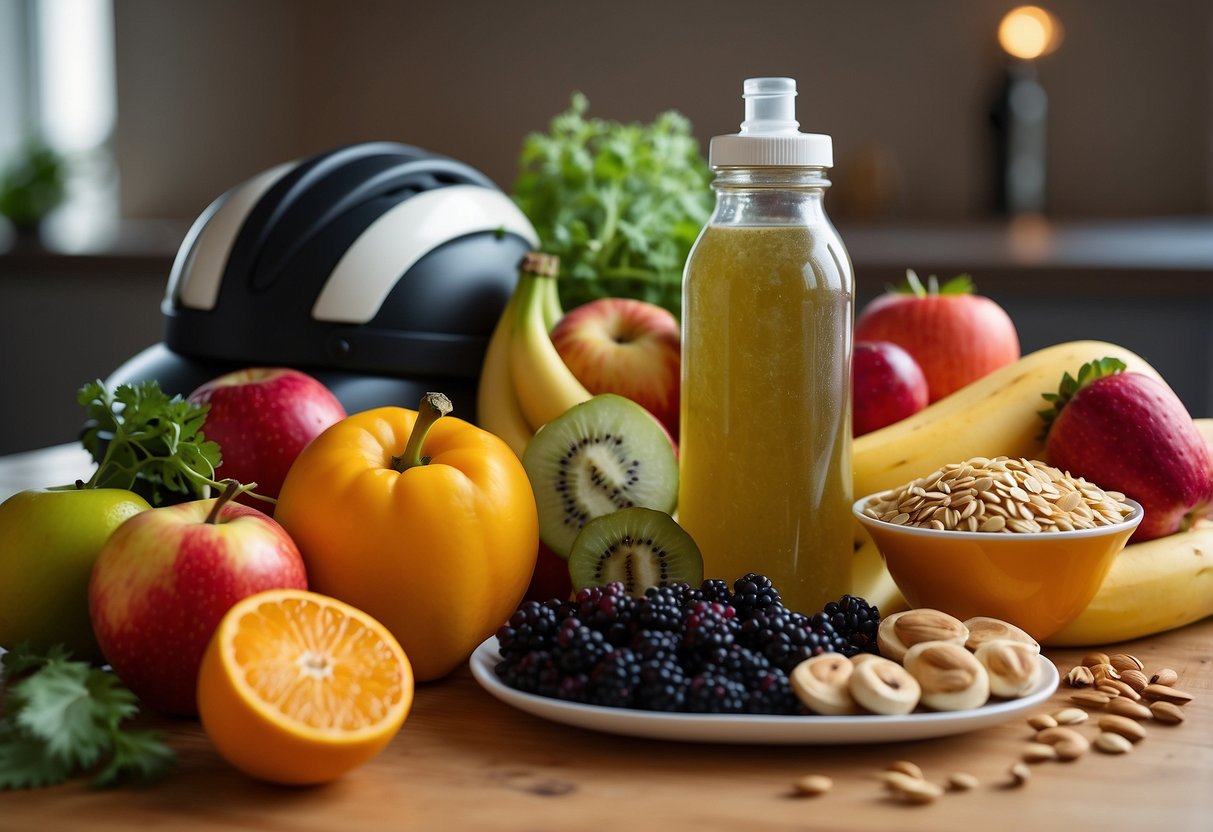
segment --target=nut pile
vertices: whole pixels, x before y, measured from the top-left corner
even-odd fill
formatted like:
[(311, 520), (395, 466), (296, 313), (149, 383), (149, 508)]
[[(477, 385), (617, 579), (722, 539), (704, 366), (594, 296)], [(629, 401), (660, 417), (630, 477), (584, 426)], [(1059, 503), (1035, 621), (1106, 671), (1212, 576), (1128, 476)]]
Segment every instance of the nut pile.
[[(1032, 777), (1031, 765), (1052, 761), (1072, 762), (1094, 749), (1108, 755), (1125, 755), (1147, 737), (1147, 721), (1172, 726), (1184, 722), (1183, 706), (1194, 697), (1174, 687), (1179, 675), (1167, 667), (1148, 673), (1140, 660), (1128, 654), (1091, 653), (1065, 675), (1066, 683), (1076, 691), (1069, 698), (1075, 705), (1033, 715), (1026, 720), (1034, 733), (1022, 750), (1021, 758), (1008, 768), (1006, 781), (998, 785), (1011, 788), (1024, 787)], [(948, 775), (945, 783), (932, 782), (915, 763), (901, 759), (889, 765), (878, 777), (892, 799), (912, 806), (933, 803), (949, 792), (964, 792), (981, 785), (975, 776), (961, 770)], [(830, 790), (834, 781), (821, 775), (810, 775), (795, 783), (795, 794), (816, 797)], [(993, 619), (986, 619), (974, 629), (980, 640), (998, 632)], [(1093, 719), (1090, 711), (1102, 707), (1105, 712), (1094, 719), (1097, 730), (1090, 739), (1079, 727)], [(861, 664), (876, 660), (871, 656), (860, 659)], [(1007, 639), (989, 638), (989, 643), (998, 643)]]
[(889, 523), (942, 530), (1001, 533), (1035, 533), (1089, 529), (1123, 522), (1132, 510), (1121, 493), (1104, 489), (1036, 460), (977, 457), (964, 462), (950, 464), (894, 490), (875, 495), (864, 508), (866, 516)]
[(956, 711), (982, 707), (991, 696), (1010, 699), (1025, 695), (1036, 686), (1040, 679), (1039, 644), (1021, 629), (998, 619), (980, 617), (964, 622), (935, 609), (921, 608), (893, 614), (882, 620), (876, 635), (881, 656), (865, 653), (849, 658), (828, 652), (805, 660), (793, 669), (790, 679), (793, 692), (809, 710), (822, 715), (868, 714), (905, 715), (920, 707), (938, 711)]

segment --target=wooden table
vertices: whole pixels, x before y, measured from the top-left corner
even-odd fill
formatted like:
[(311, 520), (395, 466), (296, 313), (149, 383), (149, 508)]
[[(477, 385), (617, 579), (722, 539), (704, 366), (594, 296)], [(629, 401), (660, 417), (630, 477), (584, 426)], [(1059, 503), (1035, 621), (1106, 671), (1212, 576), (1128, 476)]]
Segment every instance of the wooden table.
[[(1213, 618), (1177, 631), (1122, 646), (1152, 669), (1168, 665), (1180, 674), (1180, 687), (1195, 695), (1180, 726), (1147, 723), (1148, 737), (1122, 758), (1092, 751), (1072, 763), (1037, 763), (1026, 786), (1008, 789), (1008, 770), (1033, 732), (1022, 719), (962, 736), (905, 743), (846, 747), (773, 747), (690, 744), (619, 737), (560, 726), (512, 709), (481, 690), (465, 668), (443, 681), (422, 686), (404, 728), (382, 755), (339, 781), (321, 788), (280, 788), (253, 781), (225, 765), (195, 722), (155, 720), (181, 755), (179, 768), (157, 787), (97, 792), (80, 782), (42, 790), (0, 794), (0, 830), (134, 829), (143, 826), (175, 829), (342, 830), (382, 829), (587, 830), (591, 829), (884, 830), (1143, 830), (1213, 830)], [(909, 806), (887, 796), (876, 776), (888, 764), (901, 758), (918, 763), (930, 779), (943, 782), (949, 773), (963, 770), (978, 776), (982, 786), (970, 793), (949, 793), (932, 805)], [(816, 799), (792, 796), (791, 782), (807, 773), (826, 773), (836, 781), (832, 791)], [(1085, 651), (1048, 650), (1063, 675)], [(1063, 684), (1042, 711), (1063, 707), (1071, 691)], [(1088, 737), (1096, 736), (1094, 720), (1077, 728)]]

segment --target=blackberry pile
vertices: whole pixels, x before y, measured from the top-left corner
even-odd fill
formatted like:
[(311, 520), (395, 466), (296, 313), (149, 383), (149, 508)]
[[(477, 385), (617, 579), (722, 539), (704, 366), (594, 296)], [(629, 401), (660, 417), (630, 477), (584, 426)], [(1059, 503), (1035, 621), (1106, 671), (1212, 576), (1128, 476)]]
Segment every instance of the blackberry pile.
[(574, 599), (525, 602), (496, 633), (502, 658), (495, 671), (505, 684), (521, 691), (580, 703), (671, 712), (790, 715), (807, 713), (792, 692), (788, 676), (799, 662), (826, 651), (851, 656), (861, 652), (876, 653), (876, 633), (880, 619), (878, 608), (847, 595), (812, 616), (786, 609), (770, 579), (752, 572), (737, 580), (731, 589), (724, 581), (707, 580), (697, 589), (681, 583), (650, 588), (642, 598), (629, 597), (620, 582), (581, 590)]

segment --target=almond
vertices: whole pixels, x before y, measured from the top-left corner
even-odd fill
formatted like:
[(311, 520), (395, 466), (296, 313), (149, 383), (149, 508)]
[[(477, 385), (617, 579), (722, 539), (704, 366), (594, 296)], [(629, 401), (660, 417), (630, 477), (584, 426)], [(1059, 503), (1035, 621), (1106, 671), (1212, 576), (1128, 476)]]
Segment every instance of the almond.
[(1140, 671), (1144, 670), (1144, 665), (1138, 658), (1129, 654), (1121, 653), (1109, 656), (1109, 662), (1117, 671), (1134, 670)]
[(1155, 721), (1169, 725), (1174, 725), (1182, 723), (1185, 718), (1183, 711), (1178, 705), (1169, 702), (1161, 701), (1156, 701), (1149, 706), (1149, 711), (1152, 715)]
[(1142, 698), (1152, 701), (1163, 701), (1178, 705), (1183, 705), (1191, 701), (1193, 696), (1188, 693), (1169, 686), (1158, 684), (1150, 684), (1141, 693)]
[(1129, 752), (1132, 747), (1132, 742), (1120, 734), (1109, 732), (1105, 732), (1098, 735), (1095, 740), (1094, 745), (1096, 749), (1104, 753), (1113, 754), (1121, 754)]
[(794, 784), (795, 791), (799, 794), (807, 796), (817, 796), (829, 791), (833, 785), (832, 779), (827, 776), (821, 775), (808, 775), (797, 780)]
[(1173, 686), (1178, 680), (1178, 674), (1173, 670), (1169, 668), (1162, 668), (1153, 674), (1149, 680), (1149, 684), (1156, 684), (1166, 686)]
[(1068, 685), (1075, 688), (1082, 688), (1090, 686), (1094, 684), (1094, 675), (1090, 668), (1086, 666), (1080, 665), (1074, 667), (1067, 673), (1066, 680)]
[[(1060, 723), (1053, 715), (1041, 713), (1029, 717), (1027, 721), (1029, 726), (1037, 730), (1041, 730), (1045, 728), (1055, 727)], [(1085, 719), (1086, 715), (1085, 712), (1079, 711)]]
[(1151, 715), (1151, 710), (1141, 702), (1131, 700), (1123, 698), (1118, 698), (1110, 702), (1106, 707), (1106, 711), (1111, 714), (1128, 717), (1132, 719), (1141, 720), (1149, 719)]
[(1138, 694), (1150, 683), (1150, 679), (1141, 670), (1129, 670), (1122, 671), (1120, 680)]
[(1110, 658), (1107, 653), (1097, 652), (1086, 654), (1080, 664), (1089, 668), (1094, 667), (1098, 665), (1110, 663)]
[(1133, 742), (1138, 742), (1146, 737), (1146, 730), (1139, 722), (1123, 716), (1115, 715), (1106, 715), (1099, 718), (1098, 725), (1103, 731), (1118, 734)]

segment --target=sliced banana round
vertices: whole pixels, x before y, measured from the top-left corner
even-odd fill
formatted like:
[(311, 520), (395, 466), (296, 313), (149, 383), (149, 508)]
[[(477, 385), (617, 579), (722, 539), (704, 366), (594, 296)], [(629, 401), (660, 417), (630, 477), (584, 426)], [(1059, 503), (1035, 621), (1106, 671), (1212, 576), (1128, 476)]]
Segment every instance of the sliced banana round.
[(850, 694), (860, 706), (873, 713), (885, 715), (902, 715), (910, 713), (918, 704), (921, 691), (920, 685), (906, 669), (892, 660), (878, 656), (854, 666), (849, 683)]
[(822, 715), (843, 715), (859, 713), (859, 709), (849, 691), (849, 681), (855, 667), (848, 658), (832, 653), (824, 653), (805, 660), (796, 666), (790, 676), (791, 687), (800, 701), (813, 712)]
[(1019, 642), (1032, 647), (1036, 653), (1040, 653), (1040, 644), (1022, 629), (1008, 622), (996, 618), (979, 616), (967, 620), (963, 622), (970, 632), (964, 646), (974, 652), (983, 644), (997, 640), (1009, 640)]
[(883, 619), (879, 625), (877, 643), (881, 655), (894, 661), (901, 662), (909, 648), (919, 643), (939, 641), (955, 643), (963, 647), (970, 635), (965, 624), (953, 616), (938, 610), (927, 608), (920, 608), (895, 613)]
[(990, 693), (997, 697), (1010, 699), (1019, 698), (1033, 689), (1039, 681), (1041, 673), (1037, 647), (1015, 640), (1002, 639), (985, 642), (978, 647), (974, 656), (985, 668), (989, 677)]
[(904, 667), (921, 686), (921, 701), (924, 706), (940, 711), (956, 711), (978, 708), (988, 700), (990, 693), (990, 679), (985, 667), (963, 645), (952, 642), (922, 642), (910, 647), (904, 658)]

